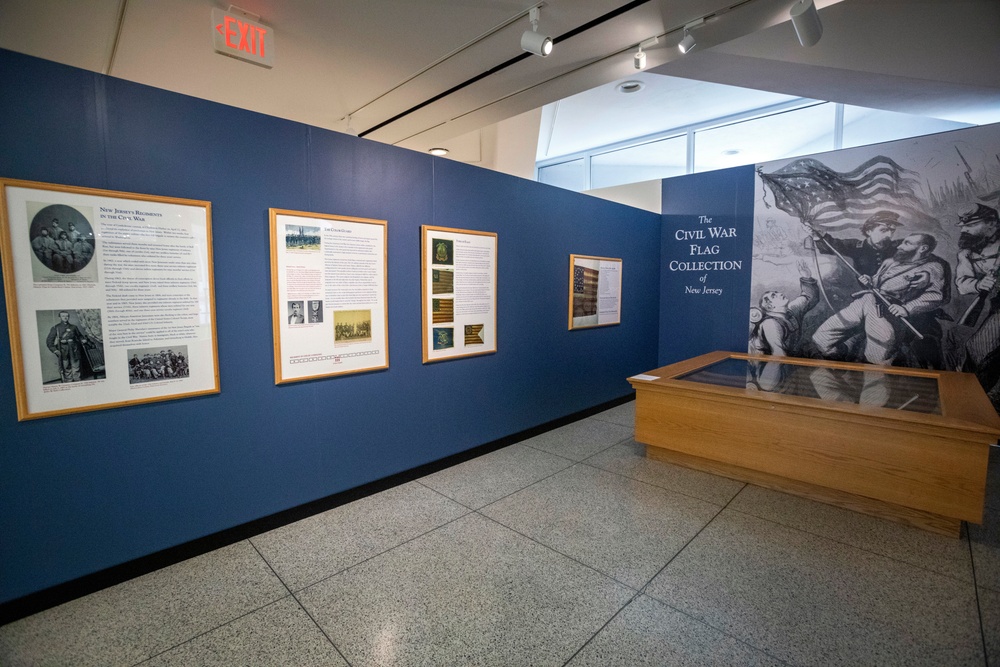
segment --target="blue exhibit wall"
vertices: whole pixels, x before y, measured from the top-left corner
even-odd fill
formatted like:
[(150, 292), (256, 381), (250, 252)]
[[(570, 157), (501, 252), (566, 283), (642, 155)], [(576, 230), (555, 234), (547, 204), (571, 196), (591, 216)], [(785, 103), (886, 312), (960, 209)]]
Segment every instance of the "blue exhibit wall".
[(752, 165), (665, 179), (662, 183), (662, 214), (659, 333), (659, 365), (665, 365), (716, 350), (746, 352), (747, 344), (753, 243), (754, 183), (754, 167)]
[[(656, 367), (660, 268), (660, 215), (438, 158), (139, 85), (0, 50), (0, 177), (211, 201), (220, 394), (22, 422), (17, 422), (7, 321), (0, 331), (0, 603), (17, 600), (67, 581), (370, 483), (632, 393), (625, 377)], [(389, 369), (365, 374), (274, 386), (268, 227), (268, 207), (388, 219)], [(421, 361), (419, 230), (422, 223), (498, 232), (498, 351), (494, 354), (424, 365)], [(622, 325), (567, 332), (569, 253), (623, 258)]]

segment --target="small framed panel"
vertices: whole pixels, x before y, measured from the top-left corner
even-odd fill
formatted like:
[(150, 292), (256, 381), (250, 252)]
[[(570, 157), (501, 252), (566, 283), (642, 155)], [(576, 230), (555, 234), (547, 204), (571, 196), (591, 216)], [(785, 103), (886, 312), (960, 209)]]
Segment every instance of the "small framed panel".
[(386, 221), (326, 214), (270, 209), (271, 260), (275, 379), (276, 384), (385, 369), (388, 365), (387, 248)]
[(426, 226), (421, 227), (422, 346), (424, 363), (496, 352), (497, 256), (497, 233)]
[(210, 202), (24, 181), (0, 179), (0, 242), (15, 383), (18, 420), (25, 420), (219, 392)]
[(612, 258), (570, 254), (568, 329), (569, 330), (621, 324), (621, 313), (622, 259)]

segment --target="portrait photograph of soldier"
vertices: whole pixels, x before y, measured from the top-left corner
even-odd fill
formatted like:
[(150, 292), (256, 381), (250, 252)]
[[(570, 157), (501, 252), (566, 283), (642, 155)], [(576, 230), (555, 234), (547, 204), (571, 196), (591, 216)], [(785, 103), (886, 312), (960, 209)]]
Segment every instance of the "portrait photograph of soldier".
[(370, 342), (372, 338), (372, 319), (370, 310), (345, 310), (343, 311), (334, 311), (333, 315), (334, 321), (334, 336), (335, 346), (365, 342)]
[(30, 221), (29, 234), (32, 256), (33, 279), (37, 282), (97, 282), (96, 264), (92, 261), (96, 251), (96, 237), (88, 217), (93, 215), (91, 207), (75, 207), (63, 204), (52, 204), (28, 202)]
[(287, 301), (287, 321), (289, 325), (297, 325), (305, 323), (304, 302), (302, 301)]
[(1000, 270), (1000, 157), (1000, 147), (949, 141), (946, 134), (919, 142), (905, 141), (758, 166), (751, 289), (749, 352), (975, 373), (996, 408), (1000, 411), (1000, 298), (997, 287)]
[(138, 384), (161, 380), (168, 380), (188, 378), (190, 375), (188, 349), (186, 345), (175, 345), (177, 346), (136, 348), (127, 350), (129, 384)]
[(320, 228), (315, 226), (295, 225), (285, 225), (286, 230), (285, 241), (287, 251), (304, 252), (315, 252), (320, 250), (321, 246)]
[(40, 349), (41, 376), (43, 384), (72, 383), (89, 380), (105, 380), (103, 337), (100, 309), (68, 309), (63, 310), (41, 310), (36, 312)]

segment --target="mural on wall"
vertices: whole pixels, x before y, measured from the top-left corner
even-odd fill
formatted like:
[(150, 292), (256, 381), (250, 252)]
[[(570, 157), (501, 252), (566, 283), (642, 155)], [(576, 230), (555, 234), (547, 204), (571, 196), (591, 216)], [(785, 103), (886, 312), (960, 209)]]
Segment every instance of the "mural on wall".
[(751, 299), (748, 347), (749, 352), (973, 372), (1000, 411), (1000, 227), (1000, 127), (986, 126), (803, 158), (757, 165)]

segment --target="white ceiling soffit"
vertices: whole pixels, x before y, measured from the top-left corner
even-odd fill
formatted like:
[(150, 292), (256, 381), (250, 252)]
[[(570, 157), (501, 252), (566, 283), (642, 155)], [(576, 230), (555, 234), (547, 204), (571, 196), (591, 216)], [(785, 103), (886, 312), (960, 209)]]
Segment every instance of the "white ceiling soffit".
[(820, 10), (825, 34), (815, 47), (790, 49), (781, 46), (794, 34), (790, 23), (751, 33), (708, 50), (698, 50), (656, 69), (658, 73), (724, 84), (750, 86), (760, 90), (969, 123), (993, 122), (1000, 107), (1000, 4), (994, 0), (849, 0)]
[[(276, 61), (271, 70), (213, 53), (210, 11), (230, 4), (205, 0), (0, 0), (0, 47), (193, 96), (340, 131), (347, 130), (347, 115), (353, 113), (351, 127), (369, 138), (423, 150), (439, 142), (633, 73), (632, 55), (638, 43), (654, 35), (666, 35), (659, 45), (647, 50), (648, 66), (653, 68), (679, 56), (675, 47), (684, 24), (699, 17), (711, 17), (698, 36), (708, 46), (787, 20), (791, 0), (544, 0), (538, 30), (556, 38), (555, 52), (547, 58), (528, 57), (463, 87), (466, 83), (521, 55), (519, 35), (530, 26), (526, 14), (537, 0), (237, 0), (238, 6), (275, 30)], [(837, 0), (817, 0), (821, 8)], [(427, 101), (455, 89), (435, 102)]]

